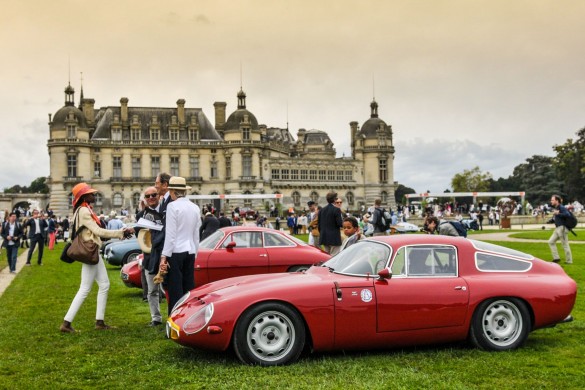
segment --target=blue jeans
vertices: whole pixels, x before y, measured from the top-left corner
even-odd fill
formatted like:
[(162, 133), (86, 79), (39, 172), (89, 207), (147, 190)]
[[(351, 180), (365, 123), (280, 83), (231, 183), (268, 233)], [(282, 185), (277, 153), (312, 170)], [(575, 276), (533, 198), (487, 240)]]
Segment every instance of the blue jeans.
[(6, 247), (7, 253), (7, 257), (9, 268), (11, 272), (16, 270), (16, 265), (18, 253), (18, 245), (7, 245)]

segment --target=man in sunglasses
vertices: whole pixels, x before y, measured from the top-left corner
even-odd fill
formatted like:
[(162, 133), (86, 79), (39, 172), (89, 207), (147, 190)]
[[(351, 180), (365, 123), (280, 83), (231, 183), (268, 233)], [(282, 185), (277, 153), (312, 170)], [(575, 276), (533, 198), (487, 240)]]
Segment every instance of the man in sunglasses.
[[(151, 316), (151, 322), (147, 325), (154, 327), (162, 324), (162, 319), (160, 309), (160, 289), (159, 285), (154, 283), (154, 277), (158, 271), (158, 262), (151, 261), (151, 253), (143, 253), (142, 271), (147, 287), (147, 302), (148, 300)], [(162, 214), (158, 211), (159, 207), (160, 197), (156, 187), (148, 187), (144, 192), (144, 200), (147, 206), (136, 215), (136, 220), (143, 218), (159, 225), (163, 225)], [(159, 232), (151, 229), (151, 233), (152, 237)], [(140, 229), (135, 227), (135, 231)]]

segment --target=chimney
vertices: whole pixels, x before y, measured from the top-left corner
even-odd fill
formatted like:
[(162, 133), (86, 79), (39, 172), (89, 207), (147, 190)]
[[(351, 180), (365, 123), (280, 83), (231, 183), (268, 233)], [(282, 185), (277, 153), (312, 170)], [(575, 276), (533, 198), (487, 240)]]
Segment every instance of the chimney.
[(124, 97), (123, 96), (120, 100), (121, 106), (121, 120), (123, 124), (128, 122), (128, 98)]
[(84, 115), (86, 119), (89, 124), (93, 124), (95, 120), (94, 109), (95, 99), (91, 99), (87, 98), (89, 99), (83, 99), (82, 104), (82, 110)]
[(215, 113), (215, 129), (217, 130), (221, 130), (225, 124), (226, 118), (226, 109), (227, 103), (225, 102), (216, 102), (214, 103)]
[(358, 130), (358, 122), (356, 121), (352, 121), (351, 123), (350, 121), (350, 126), (351, 138), (349, 138), (353, 141), (354, 140)]
[(177, 113), (179, 124), (181, 124), (181, 125), (185, 123), (185, 101), (184, 99), (180, 99), (176, 101), (177, 105)]

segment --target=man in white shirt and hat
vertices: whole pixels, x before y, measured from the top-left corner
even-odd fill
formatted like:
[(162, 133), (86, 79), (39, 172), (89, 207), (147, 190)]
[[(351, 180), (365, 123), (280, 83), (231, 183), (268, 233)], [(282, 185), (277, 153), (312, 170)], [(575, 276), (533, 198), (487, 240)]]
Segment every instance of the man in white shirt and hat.
[(168, 294), (168, 314), (170, 315), (175, 304), (184, 294), (195, 287), (194, 274), (194, 264), (199, 245), (199, 232), (201, 224), (201, 216), (199, 207), (186, 198), (186, 191), (190, 189), (183, 177), (170, 177), (168, 188), (172, 202), (167, 205), (165, 223), (165, 237), (161, 260), (161, 272), (167, 272), (165, 278)]

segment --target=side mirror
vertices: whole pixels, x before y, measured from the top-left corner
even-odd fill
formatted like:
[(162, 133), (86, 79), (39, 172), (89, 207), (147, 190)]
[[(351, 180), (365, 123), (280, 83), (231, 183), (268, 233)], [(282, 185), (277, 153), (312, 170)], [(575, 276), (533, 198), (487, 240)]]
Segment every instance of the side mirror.
[(236, 247), (236, 242), (234, 241), (232, 241), (228, 243), (226, 247), (228, 249), (232, 249)]
[(391, 279), (392, 275), (392, 274), (389, 268), (385, 268), (381, 270), (378, 273), (379, 280), (384, 280)]

